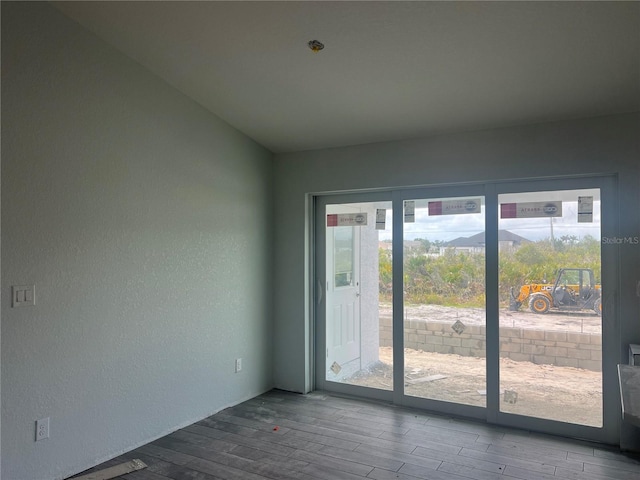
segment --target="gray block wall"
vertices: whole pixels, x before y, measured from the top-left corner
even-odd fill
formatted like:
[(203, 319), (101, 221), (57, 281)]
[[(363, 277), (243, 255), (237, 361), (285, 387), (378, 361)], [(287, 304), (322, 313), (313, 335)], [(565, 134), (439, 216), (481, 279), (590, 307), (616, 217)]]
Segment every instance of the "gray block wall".
[[(602, 355), (601, 334), (579, 333), (518, 328), (501, 328), (500, 343), (500, 356), (517, 361), (525, 361), (540, 364), (579, 368), (594, 371), (601, 371)], [(405, 323), (404, 336), (404, 347), (412, 349), (445, 354), (455, 354), (463, 356), (485, 357), (485, 344), (486, 326), (467, 326), (460, 335), (451, 328), (451, 323), (443, 323), (424, 320), (411, 320)], [(380, 316), (380, 346), (392, 346), (392, 320), (390, 316)]]

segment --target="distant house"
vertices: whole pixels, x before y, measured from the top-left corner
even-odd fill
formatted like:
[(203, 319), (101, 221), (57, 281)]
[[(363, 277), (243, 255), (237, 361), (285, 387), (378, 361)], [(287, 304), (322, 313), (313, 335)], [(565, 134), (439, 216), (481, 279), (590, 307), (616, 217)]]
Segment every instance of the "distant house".
[(379, 249), (391, 252), (392, 251), (392, 247), (393, 245), (391, 241), (379, 241), (378, 245), (379, 247)]
[[(425, 251), (425, 247), (424, 243), (420, 241), (410, 240), (405, 240), (403, 244), (404, 244), (404, 251), (408, 253), (413, 252)], [(391, 252), (392, 250), (392, 242), (388, 241), (380, 241), (378, 244), (379, 249)]]
[[(444, 244), (445, 248), (452, 248), (459, 252), (483, 253), (485, 249), (485, 231), (469, 237), (459, 237)], [(498, 230), (498, 238), (499, 250), (503, 250), (516, 249), (523, 244), (530, 243), (530, 240), (513, 233), (507, 230)]]
[[(432, 245), (428, 253), (425, 250), (425, 246), (423, 242), (414, 240), (404, 240), (404, 250), (405, 254), (410, 253), (420, 252), (426, 256), (440, 256), (448, 249), (453, 249), (457, 252), (484, 253), (485, 249), (485, 233), (482, 232), (470, 237), (459, 237), (453, 240), (437, 245)], [(531, 241), (507, 230), (499, 230), (498, 236), (499, 244), (499, 250), (516, 249), (523, 244), (532, 242)], [(391, 252), (392, 248), (392, 242), (388, 241), (379, 241), (378, 246), (379, 249)]]

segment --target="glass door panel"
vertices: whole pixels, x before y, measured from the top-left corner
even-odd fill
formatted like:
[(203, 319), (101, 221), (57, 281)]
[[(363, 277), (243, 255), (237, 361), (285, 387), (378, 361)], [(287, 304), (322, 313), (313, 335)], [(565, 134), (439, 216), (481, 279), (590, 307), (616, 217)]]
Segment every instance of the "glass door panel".
[(404, 395), (414, 397), (482, 407), (486, 406), (485, 230), (484, 197), (417, 198), (404, 201), (403, 246), (404, 336)]
[(515, 414), (593, 427), (603, 427), (602, 352), (602, 321), (600, 189), (582, 189), (502, 194), (498, 196), (499, 210), (499, 272), (500, 412)]
[(326, 292), (325, 327), (325, 338), (326, 352), (324, 374), (324, 381), (341, 383), (389, 391), (393, 391), (392, 282), (391, 255), (392, 238), (391, 201), (385, 202), (368, 202), (327, 205), (325, 219), (326, 233), (325, 246)]

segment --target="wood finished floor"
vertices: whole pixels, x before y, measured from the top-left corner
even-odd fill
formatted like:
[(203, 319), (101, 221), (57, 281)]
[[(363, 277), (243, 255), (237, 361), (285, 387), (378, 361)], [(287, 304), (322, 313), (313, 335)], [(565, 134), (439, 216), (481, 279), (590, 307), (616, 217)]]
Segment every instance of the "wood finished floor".
[(231, 479), (360, 480), (365, 479), (388, 480), (469, 480), (517, 479), (528, 480), (640, 480), (640, 458), (622, 454), (608, 447), (440, 416), (385, 404), (316, 393), (306, 396), (274, 390), (203, 420), (96, 467), (94, 471), (139, 457), (149, 467), (117, 478), (128, 480), (200, 480)]

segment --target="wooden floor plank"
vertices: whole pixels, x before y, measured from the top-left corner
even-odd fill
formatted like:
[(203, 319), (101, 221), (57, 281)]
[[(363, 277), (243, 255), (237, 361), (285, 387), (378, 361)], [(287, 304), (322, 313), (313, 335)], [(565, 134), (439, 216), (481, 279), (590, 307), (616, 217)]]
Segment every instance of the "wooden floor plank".
[[(353, 434), (377, 438), (387, 429), (374, 425), (371, 419), (366, 422), (353, 421), (344, 416), (342, 416), (332, 420), (325, 420), (319, 419), (313, 424), (320, 426)], [(406, 433), (406, 429), (397, 429), (402, 434)]]
[(509, 442), (526, 445), (539, 446), (543, 448), (554, 449), (575, 453), (587, 455), (594, 455), (594, 450), (597, 445), (592, 442), (581, 440), (573, 440), (556, 437), (550, 435), (546, 435), (521, 431), (511, 432), (506, 433), (502, 440), (505, 442)]
[(425, 468), (435, 470), (440, 466), (442, 460), (438, 458), (432, 458), (425, 456), (403, 453), (396, 452), (381, 448), (362, 445), (356, 451), (356, 452), (379, 456), (378, 457), (396, 460), (406, 463), (408, 463)]
[(613, 468), (619, 470), (635, 472), (640, 476), (640, 461), (631, 461), (628, 459), (621, 460), (619, 455), (617, 458), (590, 456), (572, 453), (570, 451), (568, 458), (588, 464), (590, 464)]
[(606, 477), (614, 478), (617, 480), (640, 480), (640, 470), (637, 469), (633, 471), (626, 469), (623, 470), (609, 466), (597, 465), (593, 464), (585, 463), (584, 467), (584, 471), (588, 473), (600, 474)]
[(287, 456), (277, 455), (249, 447), (240, 445), (231, 451), (230, 454), (253, 460), (259, 463), (271, 463), (285, 467), (291, 470), (297, 470), (301, 471), (310, 464)]
[(257, 430), (253, 436), (230, 434), (232, 433), (227, 433), (225, 439), (238, 445), (254, 448), (258, 450), (280, 456), (280, 455), (285, 456), (289, 455), (295, 450), (295, 446), (290, 446), (289, 444), (295, 445), (295, 442), (289, 442), (288, 438), (272, 433), (268, 433)]
[[(606, 477), (601, 474), (584, 472), (578, 472), (561, 468), (557, 468), (555, 473), (556, 477), (560, 478), (564, 480), (602, 480), (604, 479), (609, 480), (613, 480), (617, 477)], [(615, 473), (611, 471), (611, 475), (615, 475)]]
[(226, 465), (200, 458), (198, 458), (187, 465), (188, 468), (203, 473), (211, 475), (216, 478), (219, 478), (231, 480), (263, 480), (270, 478), (241, 469), (232, 467)]
[(563, 477), (558, 477), (553, 474), (548, 474), (516, 467), (511, 466), (507, 466), (505, 470), (505, 475), (517, 478), (523, 480), (556, 480)]
[[(476, 445), (477, 443), (478, 435), (451, 431), (447, 431), (441, 428), (433, 429), (425, 425), (421, 430), (416, 429), (412, 429), (403, 437), (409, 440), (417, 442), (426, 441), (439, 443), (445, 445), (462, 447)], [(387, 437), (387, 435), (383, 435), (383, 439)]]
[(144, 470), (140, 470), (117, 478), (123, 480), (173, 480), (168, 477), (161, 475), (155, 473), (150, 471)]
[(494, 462), (503, 464), (506, 466), (511, 466), (549, 474), (553, 474), (556, 470), (556, 466), (547, 464), (542, 461), (538, 461), (530, 460), (517, 457), (516, 458), (506, 455), (502, 455), (494, 453), (484, 452), (480, 452), (470, 449), (463, 448), (459, 455), (462, 456), (480, 461)]
[(117, 478), (123, 480), (279, 480), (417, 480), (640, 480), (640, 458), (623, 454), (613, 447), (502, 427), (395, 406), (385, 403), (332, 395), (325, 392), (303, 395), (274, 390), (209, 417), (95, 467), (93, 471), (139, 457), (149, 467)]
[(320, 449), (321, 454), (344, 460), (362, 464), (368, 466), (386, 469), (396, 471), (400, 469), (404, 463), (401, 461), (377, 456), (360, 452), (355, 452), (333, 447), (326, 446)]
[(373, 469), (373, 467), (348, 460), (330, 457), (319, 453), (299, 450), (292, 455), (293, 457), (310, 463), (314, 465), (321, 465), (333, 469), (356, 475), (367, 476)]
[(395, 433), (401, 435), (405, 434), (409, 431), (409, 427), (405, 426), (381, 425), (375, 422), (375, 428), (372, 430), (372, 424), (374, 420), (370, 417), (366, 419), (359, 419), (343, 415), (343, 416), (335, 420), (336, 428), (346, 428), (343, 426), (349, 426), (360, 427), (370, 429), (371, 432), (380, 431), (379, 437), (384, 432)]
[[(445, 461), (453, 464), (467, 466), (477, 469), (502, 474), (506, 466), (506, 464), (494, 460), (474, 458), (462, 455), (447, 454), (439, 451), (417, 447), (412, 456), (419, 456), (441, 461)], [(411, 458), (407, 463), (415, 463)]]
[(299, 471), (305, 473), (322, 480), (362, 480), (362, 476), (331, 468), (325, 465), (310, 464)]
[[(275, 425), (274, 423), (270, 423), (261, 418), (257, 419), (253, 418), (248, 418), (232, 415), (230, 411), (225, 410), (217, 414), (202, 421), (203, 422), (208, 421), (216, 421), (223, 422), (240, 427), (250, 428), (255, 430), (272, 431)], [(233, 433), (239, 433), (238, 431)]]
[(133, 451), (134, 454), (138, 454), (155, 457), (175, 465), (185, 465), (196, 458), (195, 457), (151, 444), (147, 444)]
[[(451, 445), (436, 441), (435, 439), (431, 440), (426, 437), (414, 437), (403, 435), (399, 435), (385, 432), (381, 438), (391, 440), (398, 443), (402, 443), (416, 447), (420, 447), (437, 450), (447, 453), (459, 453), (462, 448), (460, 445)], [(486, 447), (482, 450), (486, 450)]]
[(395, 472), (378, 468), (376, 468), (366, 477), (375, 480), (414, 480), (418, 479), (439, 480), (468, 480), (470, 479), (459, 476), (453, 476), (435, 471), (421, 469), (423, 470), (418, 469), (412, 472), (412, 474), (407, 474), (403, 472)]
[(514, 480), (503, 475), (504, 474), (485, 471), (462, 465), (447, 463), (449, 462), (443, 462), (438, 471), (442, 473), (446, 473), (450, 475), (457, 475), (459, 478), (462, 477), (475, 480), (507, 480), (505, 479)]
[(565, 460), (567, 457), (568, 453), (569, 452), (553, 448), (545, 448), (538, 446), (524, 445), (526, 444), (507, 443), (500, 441), (496, 441), (486, 450), (489, 452), (521, 458), (545, 460), (551, 458), (556, 458), (560, 460)]

